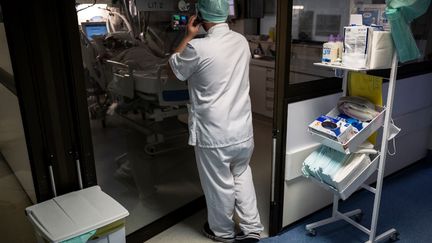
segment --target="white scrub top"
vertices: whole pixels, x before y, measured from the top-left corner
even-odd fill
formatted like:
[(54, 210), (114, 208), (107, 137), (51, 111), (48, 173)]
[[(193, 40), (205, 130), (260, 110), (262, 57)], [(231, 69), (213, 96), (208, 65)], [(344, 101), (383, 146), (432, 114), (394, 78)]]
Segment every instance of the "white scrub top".
[(240, 34), (230, 30), (228, 24), (223, 23), (212, 27), (205, 38), (195, 39), (190, 42), (182, 53), (174, 53), (169, 60), (170, 65), (177, 78), (183, 81), (188, 80), (190, 98), (189, 115), (189, 145), (207, 148), (219, 148), (241, 143), (251, 139), (253, 135), (251, 107), (249, 93), (249, 65), (251, 57), (248, 41)]

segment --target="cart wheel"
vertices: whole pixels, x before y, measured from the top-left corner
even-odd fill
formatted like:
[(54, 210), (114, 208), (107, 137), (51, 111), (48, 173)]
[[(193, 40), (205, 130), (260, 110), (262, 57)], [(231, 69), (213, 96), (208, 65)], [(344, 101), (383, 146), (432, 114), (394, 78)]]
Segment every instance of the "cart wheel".
[(395, 233), (391, 235), (390, 240), (393, 242), (400, 240), (399, 239), (400, 234), (397, 232), (395, 232)]
[(314, 229), (306, 229), (307, 231), (307, 235), (311, 237), (315, 237), (317, 234), (316, 230)]
[(358, 213), (360, 214), (354, 215), (354, 218), (353, 219), (358, 223), (362, 221), (363, 217), (363, 213)]

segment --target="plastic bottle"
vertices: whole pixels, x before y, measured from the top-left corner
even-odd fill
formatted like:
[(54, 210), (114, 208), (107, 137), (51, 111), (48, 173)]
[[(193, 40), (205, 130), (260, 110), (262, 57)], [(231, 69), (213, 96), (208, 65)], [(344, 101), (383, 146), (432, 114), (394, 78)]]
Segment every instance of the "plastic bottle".
[(273, 42), (277, 41), (276, 40), (276, 31), (275, 27), (271, 27), (269, 30), (269, 39)]
[(329, 41), (323, 44), (322, 62), (325, 63), (335, 63), (338, 57), (338, 52), (337, 45), (335, 41), (335, 37), (332, 35), (330, 35), (329, 40)]
[(344, 46), (343, 41), (343, 37), (341, 35), (337, 35), (336, 40), (336, 44), (338, 51), (338, 56), (336, 60), (336, 62), (341, 63), (342, 63), (343, 47)]

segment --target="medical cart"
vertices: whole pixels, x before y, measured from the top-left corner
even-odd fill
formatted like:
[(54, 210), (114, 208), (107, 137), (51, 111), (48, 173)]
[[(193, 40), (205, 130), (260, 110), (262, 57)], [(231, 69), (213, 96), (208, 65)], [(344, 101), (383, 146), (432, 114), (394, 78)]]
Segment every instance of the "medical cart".
[[(320, 137), (321, 143), (347, 154), (352, 152), (372, 134), (383, 126), (383, 132), (380, 152), (378, 156), (374, 157), (368, 167), (367, 167), (357, 175), (345, 189), (339, 191), (320, 181), (312, 177), (308, 177), (317, 184), (334, 193), (332, 217), (310, 224), (306, 225), (306, 229), (311, 236), (316, 236), (316, 228), (342, 220), (346, 221), (368, 235), (370, 239), (365, 243), (373, 243), (385, 240), (398, 240), (399, 234), (395, 229), (390, 229), (377, 236), (377, 228), (379, 213), (384, 174), (389, 138), (395, 136), (400, 130), (394, 126), (391, 119), (393, 106), (398, 64), (398, 58), (395, 50), (393, 55), (391, 72), (389, 82), (388, 94), (386, 104), (383, 111), (373, 120), (367, 128), (363, 130), (346, 144), (342, 144), (338, 142), (325, 137)], [(375, 195), (374, 200), (372, 220), (370, 229), (358, 223), (361, 219), (363, 212), (359, 209), (344, 213), (338, 211), (338, 204), (340, 199), (346, 199), (360, 188), (365, 189)], [(361, 72), (369, 71), (372, 69), (347, 67), (340, 65), (313, 63), (317, 66), (334, 69), (337, 74), (343, 72), (343, 90), (344, 97), (347, 93), (348, 75), (348, 71)], [(376, 187), (374, 188), (364, 183), (378, 170), (377, 176)]]

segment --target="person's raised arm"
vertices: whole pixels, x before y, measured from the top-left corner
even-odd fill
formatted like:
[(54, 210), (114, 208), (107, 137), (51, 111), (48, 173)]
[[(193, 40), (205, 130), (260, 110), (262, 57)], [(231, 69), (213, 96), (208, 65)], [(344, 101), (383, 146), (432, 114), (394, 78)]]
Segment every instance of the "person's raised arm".
[(194, 39), (197, 34), (198, 34), (201, 24), (194, 25), (194, 23), (197, 17), (196, 15), (193, 15), (189, 20), (187, 27), (187, 33), (186, 35), (175, 50), (175, 53), (181, 53), (186, 47), (189, 42), (193, 39)]
[[(193, 15), (189, 20), (187, 27), (187, 31), (186, 35), (182, 40), (176, 49), (175, 48), (174, 54), (183, 52), (189, 42), (198, 34), (201, 24), (194, 25), (194, 23), (197, 17), (196, 15)], [(172, 69), (171, 65), (168, 64), (167, 66), (169, 78), (177, 79)]]

